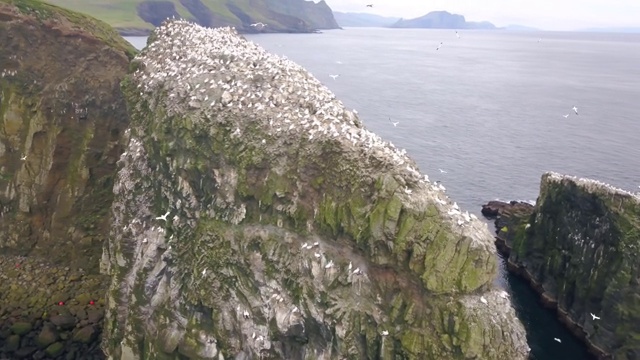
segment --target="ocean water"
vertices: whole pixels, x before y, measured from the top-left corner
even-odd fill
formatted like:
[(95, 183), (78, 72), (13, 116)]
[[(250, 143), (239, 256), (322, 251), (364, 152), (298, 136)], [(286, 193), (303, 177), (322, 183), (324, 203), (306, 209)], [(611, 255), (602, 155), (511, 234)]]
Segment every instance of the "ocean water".
[[(262, 34), (245, 36), (273, 53), (285, 56), (303, 66), (329, 87), (346, 106), (357, 110), (365, 126), (406, 151), (432, 180), (442, 180), (449, 196), (463, 208), (479, 215), (481, 205), (492, 199), (535, 201), (542, 172), (549, 171), (597, 179), (627, 190), (640, 192), (640, 34), (615, 34), (550, 32), (459, 31), (459, 39), (453, 30), (350, 28), (315, 34)], [(502, 269), (497, 282), (511, 293), (515, 308), (526, 328), (533, 358), (541, 360), (571, 360), (588, 359), (585, 348), (556, 321), (553, 313), (540, 307), (536, 295), (520, 280), (509, 275)], [(139, 48), (145, 46), (146, 38), (127, 38)], [(553, 337), (562, 338), (562, 343), (554, 342)], [(577, 116), (572, 109), (575, 105), (578, 109)], [(334, 80), (330, 74), (340, 75)]]

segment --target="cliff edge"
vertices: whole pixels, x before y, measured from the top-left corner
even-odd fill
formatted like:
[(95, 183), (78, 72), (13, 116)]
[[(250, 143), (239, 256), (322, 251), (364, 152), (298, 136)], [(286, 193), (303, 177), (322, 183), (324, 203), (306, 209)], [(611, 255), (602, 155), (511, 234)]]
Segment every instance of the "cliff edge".
[(551, 173), (545, 173), (542, 178), (539, 197), (535, 206), (528, 210), (521, 204), (511, 204), (511, 210), (502, 211), (497, 223), (499, 241), (509, 253), (509, 267), (530, 280), (547, 305), (557, 308), (561, 320), (590, 346), (592, 352), (600, 357), (628, 360), (640, 358), (640, 195), (614, 188), (600, 182)]
[(293, 62), (270, 54), (228, 28), (208, 29), (182, 21), (172, 21), (156, 29), (149, 45), (133, 61), (134, 72), (122, 82), (132, 121), (115, 185), (110, 238), (102, 265), (112, 276), (103, 349), (112, 359), (167, 358), (376, 359), (525, 359), (528, 352), (524, 331), (505, 293), (490, 288), (498, 267), (493, 239), (485, 224), (459, 209), (444, 193), (443, 185), (430, 183), (406, 154), (365, 129), (355, 113), (347, 110), (325, 86)]

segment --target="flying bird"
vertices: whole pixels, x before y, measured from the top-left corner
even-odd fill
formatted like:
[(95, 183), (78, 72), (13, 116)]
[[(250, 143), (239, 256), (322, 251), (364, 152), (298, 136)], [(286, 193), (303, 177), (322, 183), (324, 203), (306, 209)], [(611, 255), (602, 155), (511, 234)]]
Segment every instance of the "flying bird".
[(367, 4), (366, 7), (371, 7), (372, 9), (373, 5), (374, 4)]
[(555, 338), (553, 339), (559, 343), (561, 343), (561, 340), (559, 338)]
[(443, 44), (441, 41), (440, 43), (437, 47), (436, 50), (439, 50)]
[(392, 123), (394, 127), (398, 127), (396, 126), (400, 123), (398, 122), (393, 122), (389, 116), (389, 121)]
[(165, 222), (167, 221), (167, 217), (170, 213), (170, 211), (167, 211), (164, 215), (156, 217), (155, 219), (158, 220), (164, 220)]
[(20, 159), (23, 161), (25, 161), (27, 159), (27, 155), (23, 155)]
[(566, 114), (562, 116), (565, 118), (568, 118), (569, 114)]
[(337, 74), (335, 75), (328, 75), (332, 78), (334, 79), (332, 80), (336, 80), (336, 78), (337, 78), (341, 75)]
[(601, 318), (595, 315), (596, 314), (591, 313), (592, 318), (594, 318), (591, 320), (598, 320)]
[(250, 24), (250, 26), (255, 27), (264, 27), (268, 25), (261, 22), (259, 22), (257, 23)]
[(575, 106), (571, 109), (576, 113), (574, 114), (578, 115), (578, 110), (576, 106)]
[(459, 38), (460, 38), (460, 36), (458, 32), (456, 31), (455, 30), (456, 37)]
[(442, 169), (439, 169), (440, 173), (446, 173), (448, 172)]

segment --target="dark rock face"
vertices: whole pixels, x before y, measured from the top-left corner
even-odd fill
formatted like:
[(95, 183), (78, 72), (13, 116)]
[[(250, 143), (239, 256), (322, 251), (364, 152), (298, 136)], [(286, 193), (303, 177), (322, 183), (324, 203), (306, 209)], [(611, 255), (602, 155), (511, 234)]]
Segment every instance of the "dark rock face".
[[(557, 307), (560, 319), (590, 346), (592, 352), (600, 357), (630, 360), (640, 358), (640, 257), (640, 196), (592, 181), (562, 176), (548, 172), (542, 177), (541, 192), (535, 208), (525, 211), (512, 204), (488, 204), (486, 213), (493, 214), (497, 211), (499, 216), (496, 220), (499, 250), (509, 253), (509, 268), (527, 278), (541, 295), (544, 303), (551, 307)], [(600, 318), (595, 320), (591, 314)]]
[(3, 253), (41, 255), (55, 262), (97, 271), (101, 254), (101, 244), (107, 231), (107, 212), (113, 196), (111, 190), (116, 169), (116, 162), (122, 151), (120, 138), (128, 123), (128, 117), (119, 86), (135, 50), (108, 25), (87, 17), (35, 1), (22, 0), (13, 5), (0, 0), (0, 62), (2, 66), (0, 84), (0, 248)]
[(180, 16), (177, 12), (174, 4), (170, 1), (153, 1), (147, 0), (143, 1), (137, 5), (137, 10), (138, 16), (145, 21), (154, 25), (155, 26), (159, 26), (162, 22), (168, 18), (179, 18)]
[[(103, 359), (100, 340), (102, 329), (103, 307), (108, 278), (98, 274), (103, 241), (108, 231), (107, 211), (113, 199), (112, 187), (117, 160), (122, 152), (120, 137), (128, 125), (128, 116), (119, 85), (136, 51), (108, 25), (92, 18), (34, 0), (0, 0), (0, 150), (0, 359), (38, 359), (62, 357), (66, 359)], [(73, 337), (87, 325), (96, 330), (89, 336)]]

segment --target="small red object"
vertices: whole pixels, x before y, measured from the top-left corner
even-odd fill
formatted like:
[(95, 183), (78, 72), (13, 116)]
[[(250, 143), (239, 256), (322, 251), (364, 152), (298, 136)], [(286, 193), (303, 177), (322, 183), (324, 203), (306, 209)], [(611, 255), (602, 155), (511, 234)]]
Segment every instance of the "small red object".
[(92, 299), (89, 303), (90, 305), (94, 305), (95, 303)]
[(58, 304), (59, 306), (63, 306), (64, 304), (63, 300), (62, 302), (61, 300)]
[(16, 263), (15, 267), (18, 268), (20, 267), (20, 264), (18, 263)]

